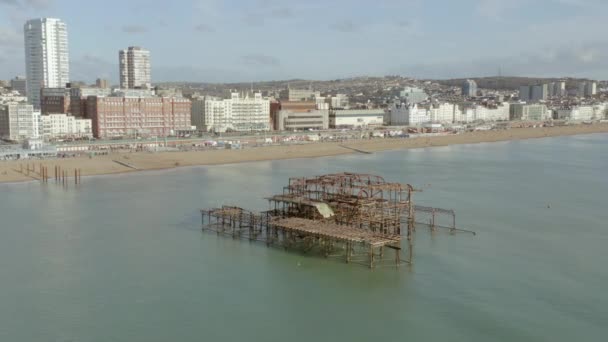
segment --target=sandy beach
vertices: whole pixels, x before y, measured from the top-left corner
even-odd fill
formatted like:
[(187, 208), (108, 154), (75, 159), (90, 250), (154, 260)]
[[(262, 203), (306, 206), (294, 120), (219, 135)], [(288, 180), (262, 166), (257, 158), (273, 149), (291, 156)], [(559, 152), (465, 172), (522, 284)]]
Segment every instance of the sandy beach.
[(52, 179), (55, 166), (59, 166), (73, 177), (74, 169), (80, 169), (82, 176), (109, 174), (164, 169), (187, 166), (224, 164), (256, 161), (329, 156), (358, 153), (354, 150), (374, 152), (397, 149), (417, 148), (525, 139), (608, 132), (608, 124), (587, 125), (564, 126), (541, 128), (517, 128), (501, 131), (484, 131), (470, 132), (454, 135), (432, 137), (362, 140), (343, 143), (332, 142), (312, 143), (301, 145), (259, 147), (237, 150), (219, 150), (180, 152), (158, 152), (118, 153), (105, 156), (42, 160), (29, 160), (30, 169), (34, 166), (35, 171), (27, 173), (19, 171), (28, 164), (28, 160), (12, 161), (0, 161), (0, 183), (40, 180), (39, 165), (46, 167)]

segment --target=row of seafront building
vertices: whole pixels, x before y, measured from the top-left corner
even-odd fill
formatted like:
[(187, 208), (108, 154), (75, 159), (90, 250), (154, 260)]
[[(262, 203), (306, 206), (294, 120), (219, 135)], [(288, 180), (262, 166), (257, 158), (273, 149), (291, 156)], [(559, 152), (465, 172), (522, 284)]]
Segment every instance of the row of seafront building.
[(6, 103), (0, 105), (0, 137), (11, 140), (22, 140), (28, 138), (44, 138), (49, 140), (68, 137), (77, 138), (89, 137), (104, 138), (142, 136), (174, 136), (193, 133), (197, 131), (208, 132), (289, 130), (322, 130), (332, 128), (352, 128), (388, 125), (399, 126), (417, 126), (429, 123), (456, 124), (478, 122), (513, 121), (541, 121), (553, 119), (580, 121), (605, 119), (608, 112), (608, 102), (573, 106), (568, 108), (550, 109), (546, 104), (498, 101), (470, 101), (458, 103), (419, 101), (403, 102), (397, 101), (387, 108), (368, 108), (362, 109), (334, 108), (332, 98), (317, 97), (313, 100), (305, 98), (299, 101), (279, 100), (256, 93), (248, 94), (232, 93), (228, 99), (205, 97), (190, 99), (179, 96), (157, 96), (153, 90), (141, 89), (66, 88), (41, 88), (41, 111), (37, 111), (21, 97), (14, 93), (4, 94), (0, 100)]
[(0, 96), (0, 138), (16, 141), (41, 138), (48, 140), (71, 138), (108, 138), (144, 135), (165, 136), (177, 135), (181, 132), (192, 132), (191, 119), (191, 101), (185, 98), (156, 96), (153, 91), (144, 89), (123, 89), (69, 88), (41, 88), (41, 110), (26, 102), (24, 98), (12, 93)]

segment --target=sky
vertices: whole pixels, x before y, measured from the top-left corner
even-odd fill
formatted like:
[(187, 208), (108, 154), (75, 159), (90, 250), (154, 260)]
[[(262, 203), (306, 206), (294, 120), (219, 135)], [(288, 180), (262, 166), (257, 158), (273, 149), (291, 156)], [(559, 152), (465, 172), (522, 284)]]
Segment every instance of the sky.
[(267, 80), (306, 79), (324, 80), (360, 76), (399, 75), (420, 78), (451, 78), (493, 76), (501, 71), (504, 76), (608, 78), (608, 39), (605, 15), (608, 11), (608, 0), (257, 0), (78, 0), (0, 0), (0, 80), (25, 74), (23, 43), (23, 24), (30, 18), (48, 17), (61, 18), (68, 26), (71, 80), (91, 82), (99, 77), (118, 82), (118, 50), (131, 46), (141, 46), (151, 51), (153, 81), (246, 82)]

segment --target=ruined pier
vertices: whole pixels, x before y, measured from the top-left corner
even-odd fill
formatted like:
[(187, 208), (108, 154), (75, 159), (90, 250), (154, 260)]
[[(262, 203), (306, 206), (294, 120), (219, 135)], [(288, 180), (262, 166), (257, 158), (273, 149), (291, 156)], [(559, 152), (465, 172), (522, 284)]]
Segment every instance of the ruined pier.
[[(412, 263), (412, 237), (417, 225), (426, 225), (433, 231), (443, 228), (452, 233), (469, 231), (456, 228), (455, 215), (453, 210), (414, 205), (413, 196), (417, 190), (409, 184), (391, 183), (376, 175), (353, 173), (338, 173), (311, 177), (290, 178), (282, 193), (267, 197), (269, 210), (258, 213), (251, 212), (236, 206), (227, 206), (201, 210), (203, 230), (236, 238), (262, 242), (271, 247), (276, 247), (340, 259), (347, 263), (363, 264), (371, 268), (385, 266), (398, 266)], [(407, 254), (402, 256), (404, 249)]]

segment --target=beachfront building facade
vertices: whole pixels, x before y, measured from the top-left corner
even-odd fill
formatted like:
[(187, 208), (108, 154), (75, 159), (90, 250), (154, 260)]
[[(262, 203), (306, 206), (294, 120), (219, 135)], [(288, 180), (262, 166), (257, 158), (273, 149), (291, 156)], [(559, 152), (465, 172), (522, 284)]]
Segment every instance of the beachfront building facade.
[(90, 138), (92, 137), (92, 120), (90, 119), (77, 118), (73, 116), (65, 114), (50, 114), (40, 116), (40, 134), (44, 139), (49, 140), (61, 138), (81, 138), (85, 137)]
[(314, 101), (286, 101), (281, 102), (280, 109), (277, 114), (275, 126), (279, 131), (287, 130), (291, 131), (314, 130), (323, 130), (329, 128), (329, 109), (318, 109), (318, 107)]
[(510, 120), (536, 121), (540, 121), (544, 120), (551, 119), (551, 113), (545, 104), (535, 104), (513, 103), (510, 108)]
[(429, 108), (430, 114), (430, 118), (432, 122), (437, 123), (451, 123), (455, 122), (457, 117), (460, 117), (460, 111), (459, 106), (452, 103), (437, 103), (439, 104), (434, 104)]
[(191, 131), (191, 101), (185, 98), (176, 98), (156, 97), (142, 98), (109, 96), (111, 97), (88, 96), (87, 101), (87, 117), (92, 120), (93, 135), (97, 138), (136, 136), (172, 136), (181, 131)]
[(203, 131), (225, 132), (229, 130), (238, 131), (265, 131), (270, 130), (270, 100), (262, 97), (261, 93), (256, 93), (251, 97), (247, 95), (243, 96), (238, 93), (232, 93), (230, 99), (222, 99), (220, 100), (212, 98), (205, 99), (205, 104), (203, 116)]
[(34, 109), (33, 105), (24, 103), (10, 103), (12, 104), (0, 105), (0, 138), (15, 141), (22, 141), (28, 139), (37, 139), (39, 136), (40, 116), (40, 112)]
[(329, 124), (330, 128), (353, 128), (373, 126), (380, 126), (384, 124), (385, 118), (385, 111), (382, 109), (350, 109), (346, 110), (331, 110), (329, 113)]
[(486, 106), (482, 105), (478, 105), (474, 107), (474, 116), (473, 121), (508, 121), (510, 117), (510, 103), (503, 103), (501, 104), (490, 105)]
[(583, 106), (577, 106), (570, 108), (565, 108), (556, 110), (556, 118), (562, 120), (582, 121), (593, 120), (600, 120), (606, 118), (607, 111), (608, 107), (604, 102), (603, 104)]
[(416, 104), (410, 105), (403, 103), (394, 103), (390, 110), (390, 124), (397, 126), (416, 126), (425, 123), (431, 122), (430, 111), (424, 107), (420, 107)]

